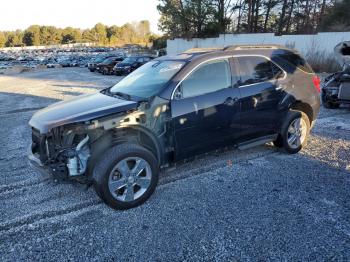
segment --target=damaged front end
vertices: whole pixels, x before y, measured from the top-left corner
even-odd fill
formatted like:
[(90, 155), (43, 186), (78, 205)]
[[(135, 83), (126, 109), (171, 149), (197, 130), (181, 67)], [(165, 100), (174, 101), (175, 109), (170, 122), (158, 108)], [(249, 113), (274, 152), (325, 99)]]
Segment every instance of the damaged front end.
[(99, 109), (95, 111), (94, 116), (89, 119), (83, 115), (83, 121), (68, 123), (68, 115), (64, 120), (46, 121), (43, 125), (43, 119), (49, 119), (48, 115), (55, 116), (56, 110), (47, 111), (45, 116), (39, 110), (38, 115), (34, 115), (30, 123), (32, 130), (32, 144), (29, 156), (30, 162), (37, 167), (44, 171), (52, 174), (56, 179), (76, 179), (84, 183), (90, 181), (94, 165), (107, 149), (113, 145), (126, 142), (140, 144), (154, 154), (161, 164), (168, 162), (168, 157), (172, 157), (173, 147), (171, 132), (167, 132), (171, 121), (168, 100), (158, 97), (154, 97), (151, 101), (138, 103), (137, 107), (133, 106), (124, 107), (120, 108), (121, 103), (119, 100), (115, 100), (119, 105), (118, 110), (114, 109), (112, 114), (102, 114)]
[(34, 128), (32, 128), (32, 143), (29, 158), (32, 164), (40, 167), (53, 174), (56, 178), (61, 179), (76, 177), (76, 178), (82, 175), (86, 172), (88, 160), (90, 156), (89, 142), (90, 138), (89, 135), (84, 132), (80, 126), (63, 126), (54, 128), (49, 132), (45, 134), (40, 134), (40, 132)]

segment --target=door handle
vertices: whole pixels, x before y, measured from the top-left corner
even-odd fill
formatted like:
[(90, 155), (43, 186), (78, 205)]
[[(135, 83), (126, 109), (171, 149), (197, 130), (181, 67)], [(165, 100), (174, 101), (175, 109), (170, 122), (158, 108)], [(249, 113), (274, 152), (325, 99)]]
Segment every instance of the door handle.
[(226, 99), (224, 103), (225, 105), (232, 106), (238, 101), (238, 97), (231, 98), (233, 97), (230, 97), (226, 98)]

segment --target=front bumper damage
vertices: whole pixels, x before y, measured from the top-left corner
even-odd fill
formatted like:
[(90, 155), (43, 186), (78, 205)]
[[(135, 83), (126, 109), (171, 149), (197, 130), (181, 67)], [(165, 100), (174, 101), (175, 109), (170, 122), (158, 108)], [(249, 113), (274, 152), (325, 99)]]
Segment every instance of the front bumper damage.
[(55, 141), (52, 134), (40, 134), (37, 130), (33, 129), (32, 134), (32, 143), (28, 151), (28, 158), (31, 165), (33, 167), (41, 173), (46, 174), (52, 174), (57, 179), (64, 180), (72, 178), (76, 178), (81, 179), (85, 173), (87, 168), (87, 163), (90, 156), (90, 150), (88, 145), (89, 137), (87, 134), (77, 145), (74, 142), (74, 135), (66, 141), (64, 143)]

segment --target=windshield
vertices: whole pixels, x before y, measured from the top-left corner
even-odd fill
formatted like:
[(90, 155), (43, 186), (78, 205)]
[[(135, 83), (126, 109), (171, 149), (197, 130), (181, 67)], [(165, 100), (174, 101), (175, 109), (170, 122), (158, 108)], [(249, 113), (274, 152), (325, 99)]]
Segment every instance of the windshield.
[(111, 63), (113, 60), (113, 58), (108, 58), (102, 61), (104, 62), (101, 63), (106, 64)]
[(95, 63), (99, 63), (103, 61), (104, 60), (106, 59), (102, 57), (99, 57), (94, 60)]
[(135, 57), (129, 57), (125, 59), (121, 62), (124, 63), (131, 63), (136, 62), (137, 58)]
[(143, 98), (148, 98), (158, 93), (165, 84), (181, 69), (185, 62), (173, 61), (151, 61), (142, 66), (130, 74), (115, 85), (109, 90), (113, 93), (118, 92), (127, 94), (131, 96), (135, 96)]

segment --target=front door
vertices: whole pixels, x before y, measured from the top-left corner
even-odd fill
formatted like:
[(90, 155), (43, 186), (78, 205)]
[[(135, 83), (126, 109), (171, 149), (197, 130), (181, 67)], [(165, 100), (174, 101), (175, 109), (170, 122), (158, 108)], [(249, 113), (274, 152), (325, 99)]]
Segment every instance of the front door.
[[(232, 141), (239, 133), (239, 122), (233, 120), (239, 116), (239, 89), (232, 87), (231, 72), (230, 65), (228, 59), (219, 59), (206, 62), (197, 67), (188, 77), (182, 81), (175, 91), (171, 104), (172, 115), (177, 158), (187, 157), (205, 151), (216, 148), (230, 140)], [(238, 125), (231, 125), (234, 121)]]

